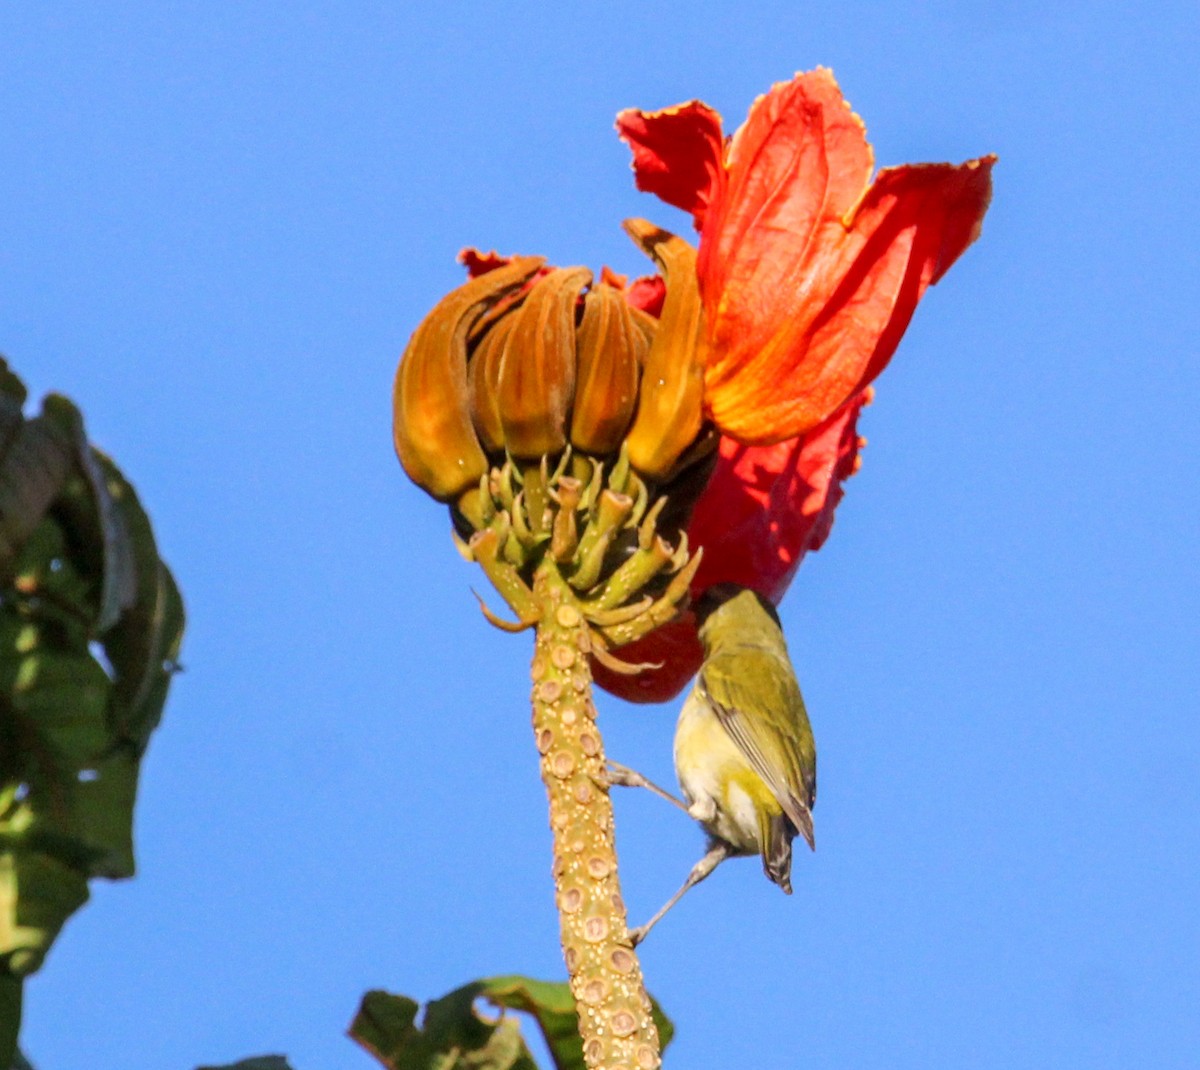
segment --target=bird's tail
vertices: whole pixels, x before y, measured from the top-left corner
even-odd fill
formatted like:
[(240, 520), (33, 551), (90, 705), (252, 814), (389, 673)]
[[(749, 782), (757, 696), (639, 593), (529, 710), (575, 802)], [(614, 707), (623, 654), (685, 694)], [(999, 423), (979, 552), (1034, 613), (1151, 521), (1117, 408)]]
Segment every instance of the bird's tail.
[(763, 845), (763, 865), (766, 875), (787, 894), (792, 894), (790, 875), (792, 859), (792, 840), (797, 832), (785, 815), (780, 814), (769, 818)]

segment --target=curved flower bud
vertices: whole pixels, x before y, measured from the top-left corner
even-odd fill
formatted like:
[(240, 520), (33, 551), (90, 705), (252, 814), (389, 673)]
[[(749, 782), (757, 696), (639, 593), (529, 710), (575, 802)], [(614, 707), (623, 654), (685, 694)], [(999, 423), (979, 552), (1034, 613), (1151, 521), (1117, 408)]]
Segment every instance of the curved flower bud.
[(646, 335), (635, 320), (633, 312), (622, 291), (603, 282), (586, 294), (582, 319), (577, 333), (578, 353), (576, 394), (571, 422), (570, 441), (575, 448), (597, 455), (616, 453), (635, 411), (640, 369), (650, 345)]
[(520, 308), (511, 314), (515, 323), (506, 338), (496, 385), (496, 395), (506, 449), (516, 458), (531, 460), (560, 452), (566, 445), (567, 419), (574, 393), (576, 356), (575, 309), (580, 294), (593, 278), (588, 268), (554, 269), (536, 283)]
[(665, 278), (666, 293), (654, 338), (646, 356), (636, 417), (626, 440), (631, 465), (644, 476), (660, 482), (667, 480), (680, 459), (697, 438), (703, 422), (704, 379), (703, 318), (695, 267), (697, 251), (684, 240), (642, 219), (627, 220), (624, 227), (637, 244), (657, 263)]
[(490, 453), (501, 453), (504, 449), (504, 436), (499, 407), (498, 390), (500, 366), (506, 344), (516, 321), (513, 315), (501, 315), (479, 342), (471, 356), (468, 368), (470, 384), (471, 410), (475, 428), (483, 448)]
[(468, 333), (492, 303), (524, 284), (545, 261), (539, 257), (523, 257), (464, 284), (440, 301), (413, 334), (398, 367), (393, 390), (393, 434), (397, 455), (410, 478), (439, 501), (450, 501), (475, 484), (487, 470), (487, 460), (475, 435), (469, 405), (466, 344)]

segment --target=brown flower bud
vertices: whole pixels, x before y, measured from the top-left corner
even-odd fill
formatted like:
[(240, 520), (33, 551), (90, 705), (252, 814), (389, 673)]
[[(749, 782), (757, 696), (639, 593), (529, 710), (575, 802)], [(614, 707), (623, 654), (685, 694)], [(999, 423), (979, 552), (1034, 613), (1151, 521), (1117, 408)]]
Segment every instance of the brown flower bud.
[(394, 442), (399, 459), (410, 478), (437, 499), (447, 502), (477, 483), (488, 467), (474, 430), (469, 409), (466, 342), (469, 331), (493, 302), (524, 284), (544, 262), (540, 257), (523, 257), (466, 283), (442, 299), (414, 332), (398, 367), (394, 387)]
[(499, 407), (498, 386), (501, 360), (507, 340), (516, 322), (515, 315), (507, 314), (496, 320), (474, 349), (470, 359), (469, 372), (472, 416), (477, 434), (485, 450), (490, 453), (501, 453), (504, 448), (504, 436)]
[(631, 309), (621, 291), (602, 282), (585, 296), (583, 317), (577, 333), (578, 346), (576, 391), (569, 438), (574, 447), (598, 455), (616, 453), (635, 410), (640, 366), (649, 347), (646, 336), (635, 322)]
[(506, 449), (517, 459), (532, 460), (560, 452), (566, 445), (567, 419), (574, 393), (576, 354), (575, 325), (576, 304), (581, 291), (590, 283), (592, 275), (585, 267), (554, 270), (538, 280), (519, 309), (511, 314), (515, 322), (506, 339), (498, 375), (496, 394)]
[(639, 246), (657, 263), (666, 280), (666, 295), (660, 319), (645, 359), (636, 418), (626, 439), (631, 465), (643, 475), (660, 482), (670, 478), (673, 468), (699, 435), (703, 420), (703, 316), (696, 270), (696, 251), (685, 241), (641, 219), (626, 220), (625, 229)]
[(658, 319), (640, 308), (630, 305), (629, 310), (636, 326), (646, 340), (647, 345), (652, 342), (658, 326)]

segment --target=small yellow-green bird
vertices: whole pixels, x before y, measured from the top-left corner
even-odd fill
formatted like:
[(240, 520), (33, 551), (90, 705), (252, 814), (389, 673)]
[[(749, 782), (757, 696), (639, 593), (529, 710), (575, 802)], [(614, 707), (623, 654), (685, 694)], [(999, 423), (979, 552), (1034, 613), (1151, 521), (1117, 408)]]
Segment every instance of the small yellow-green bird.
[(709, 850), (691, 872), (682, 888), (650, 921), (631, 933), (635, 945), (690, 888), (708, 876), (726, 857), (760, 854), (766, 875), (789, 895), (793, 839), (799, 833), (814, 847), (812, 811), (816, 793), (816, 750), (813, 734), (777, 615), (771, 603), (750, 589), (721, 584), (706, 593), (696, 607), (705, 657), (694, 687), (681, 710), (673, 749), (676, 771), (691, 814), (709, 833)]

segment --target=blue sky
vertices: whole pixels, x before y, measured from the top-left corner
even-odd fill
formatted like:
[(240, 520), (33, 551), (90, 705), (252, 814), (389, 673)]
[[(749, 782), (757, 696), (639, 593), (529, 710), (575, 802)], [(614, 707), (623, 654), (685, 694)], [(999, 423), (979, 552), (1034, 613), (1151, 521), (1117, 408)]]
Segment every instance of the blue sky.
[[(388, 391), (398, 352), (426, 309), (461, 278), (453, 257), (463, 244), (641, 272), (618, 221), (637, 214), (683, 230), (683, 217), (634, 190), (614, 113), (702, 97), (737, 124), (755, 95), (801, 68), (832, 66), (885, 164), (1001, 154), (984, 237), (925, 300), (861, 427), (870, 442), (826, 548), (806, 562), (782, 612), (820, 744), (819, 852), (798, 859), (789, 900), (749, 861), (728, 864), (655, 931), (643, 954), (649, 985), (679, 1026), (667, 1067), (1192, 1068), (1200, 1047), (1200, 730), (1196, 718), (1198, 265), (1195, 201), (1200, 14), (1194, 4), (1014, 3), (469, 4), (299, 3), (7, 4), (1, 14), (0, 347), (35, 392), (65, 391), (141, 491), (189, 605), (185, 665), (146, 763), (138, 820), (139, 878), (96, 888), (28, 989), (24, 1045), (40, 1070), (186, 1068), (269, 1051), (288, 1052), (298, 1070), (366, 1070), (371, 1061), (341, 1036), (364, 989), (379, 986), (429, 999), (479, 975), (518, 972), (560, 978), (545, 809), (526, 710), (528, 642), (489, 629), (468, 590), (482, 579), (453, 552), (444, 512), (403, 480), (390, 448)], [(702, 851), (701, 833), (656, 799), (617, 799), (623, 883), (635, 920), (655, 910)], [(601, 701), (609, 752), (668, 783), (675, 709)]]

